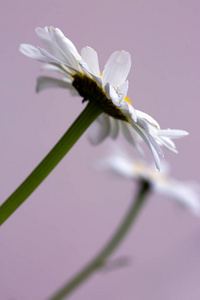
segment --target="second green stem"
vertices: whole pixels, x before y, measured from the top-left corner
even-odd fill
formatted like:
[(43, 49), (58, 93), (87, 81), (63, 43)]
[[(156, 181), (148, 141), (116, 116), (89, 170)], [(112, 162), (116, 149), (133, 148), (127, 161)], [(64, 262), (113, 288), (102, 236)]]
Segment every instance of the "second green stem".
[(61, 300), (66, 298), (81, 284), (86, 280), (98, 269), (103, 266), (108, 258), (122, 241), (130, 229), (134, 222), (145, 201), (150, 190), (150, 186), (148, 182), (142, 181), (140, 184), (140, 188), (136, 197), (133, 201), (124, 219), (119, 227), (116, 232), (111, 239), (99, 254), (84, 268), (73, 278), (56, 293), (48, 300)]

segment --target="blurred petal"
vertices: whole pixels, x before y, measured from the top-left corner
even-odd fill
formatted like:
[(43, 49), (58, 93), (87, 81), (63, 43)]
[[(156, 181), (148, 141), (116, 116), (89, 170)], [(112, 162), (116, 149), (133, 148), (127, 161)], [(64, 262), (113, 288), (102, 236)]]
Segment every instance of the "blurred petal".
[(42, 76), (38, 78), (37, 81), (36, 91), (39, 92), (46, 89), (51, 88), (61, 88), (74, 89), (71, 83), (69, 82), (54, 78), (50, 77)]
[(108, 158), (108, 159), (101, 163), (101, 168), (108, 169), (110, 169), (116, 173), (121, 176), (129, 179), (133, 179), (134, 177), (133, 170), (132, 166), (126, 158), (121, 155), (113, 155), (109, 157)]
[(194, 189), (194, 187), (191, 187), (189, 183), (187, 182), (182, 182), (172, 179), (171, 178), (168, 182), (164, 183), (160, 183), (158, 182), (156, 186), (156, 190), (161, 194), (168, 196), (179, 204), (187, 209), (195, 215), (200, 217), (200, 207), (199, 196), (200, 196), (199, 192)]
[(110, 134), (109, 134), (112, 139), (116, 139), (119, 133), (119, 120), (117, 120), (113, 118), (109, 117), (110, 125)]
[(89, 141), (94, 145), (96, 145), (100, 143), (109, 135), (110, 129), (110, 123), (108, 115), (107, 115), (104, 113), (103, 113), (95, 120), (89, 128)]
[[(169, 165), (165, 162), (164, 167), (164, 172), (158, 172), (149, 165), (148, 166), (145, 162), (132, 160), (126, 153), (119, 149), (115, 147), (109, 156), (103, 160), (99, 161), (99, 166), (103, 167), (98, 169), (111, 170), (125, 178), (129, 179), (133, 179), (139, 181), (144, 180), (148, 181), (151, 186), (153, 191), (161, 195), (164, 195), (170, 198), (178, 204), (184, 207), (197, 216), (200, 217), (200, 185), (196, 183), (186, 182), (182, 182), (172, 178), (167, 175), (167, 169), (169, 169)], [(157, 153), (154, 154), (157, 155)], [(159, 167), (159, 161), (158, 164)]]

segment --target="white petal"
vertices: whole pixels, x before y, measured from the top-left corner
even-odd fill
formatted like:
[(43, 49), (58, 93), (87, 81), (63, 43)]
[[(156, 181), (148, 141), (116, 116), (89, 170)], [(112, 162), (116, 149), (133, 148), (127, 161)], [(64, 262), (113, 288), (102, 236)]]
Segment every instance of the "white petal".
[(165, 147), (175, 153), (178, 153), (178, 150), (177, 152), (176, 147), (173, 141), (170, 139), (166, 137), (160, 137), (158, 140), (158, 141), (160, 144), (161, 145)]
[(80, 71), (78, 61), (81, 58), (72, 42), (64, 36), (62, 32), (57, 28), (55, 28), (51, 26), (43, 28), (36, 28), (36, 32), (40, 38), (44, 43), (47, 47), (51, 54), (55, 57), (61, 62), (74, 69)]
[(115, 51), (110, 57), (106, 65), (102, 75), (102, 80), (105, 85), (108, 81), (112, 86), (116, 87), (121, 85), (126, 79), (130, 70), (131, 64), (131, 58), (129, 53), (123, 50), (119, 51)]
[(167, 129), (165, 130), (159, 130), (158, 133), (159, 136), (163, 136), (175, 139), (176, 138), (180, 138), (188, 135), (189, 133), (185, 131), (181, 130), (175, 130)]
[(158, 128), (160, 128), (160, 127), (156, 120), (149, 115), (145, 113), (138, 110), (135, 110), (135, 112), (137, 116), (138, 117), (139, 117), (146, 120), (147, 121), (152, 125)]
[(35, 30), (38, 36), (42, 41), (47, 48), (50, 53), (54, 56), (61, 61), (65, 61), (66, 63), (66, 59), (65, 56), (59, 48), (56, 41), (55, 42), (54, 34), (54, 30), (56, 30), (52, 27), (47, 27), (43, 28), (37, 27)]
[(159, 156), (157, 152), (151, 144), (150, 142), (150, 144), (151, 150), (153, 154), (156, 167), (157, 167), (158, 171), (160, 171), (160, 167), (161, 165)]
[(81, 57), (75, 47), (73, 43), (63, 35), (63, 34), (57, 27), (54, 32), (55, 39), (59, 48), (65, 56), (67, 64), (78, 70), (79, 70), (78, 60), (81, 60)]
[(135, 111), (135, 110), (132, 106), (131, 109), (130, 108), (129, 112), (131, 115), (131, 119), (135, 122), (137, 122), (137, 117)]
[(118, 92), (121, 96), (120, 95), (120, 100), (122, 100), (127, 96), (128, 88), (128, 80), (124, 81), (118, 88)]
[(61, 49), (65, 52), (67, 50), (66, 54), (67, 53), (68, 55), (68, 49), (70, 50), (70, 54), (71, 53), (75, 56), (77, 60), (81, 60), (81, 57), (78, 52), (76, 48), (72, 42), (67, 38), (64, 35), (60, 29), (56, 28), (55, 29), (55, 37), (57, 42)]
[(81, 55), (83, 60), (87, 63), (90, 68), (91, 72), (95, 75), (99, 77), (100, 75), (100, 71), (99, 67), (98, 56), (96, 51), (89, 47), (84, 47), (81, 51)]
[(146, 131), (138, 126), (137, 123), (133, 123), (135, 122), (131, 123), (131, 125), (135, 130), (142, 138), (146, 143), (152, 152), (157, 169), (160, 170), (160, 160), (158, 154), (154, 148), (149, 140), (148, 136)]
[(46, 57), (46, 58), (49, 63), (64, 64), (66, 66), (67, 66), (68, 69), (72, 71), (72, 73), (77, 73), (81, 74), (77, 69), (72, 66), (72, 63), (71, 65), (69, 61), (69, 65), (64, 61), (62, 61), (58, 59), (52, 55), (44, 49), (39, 47), (37, 47), (41, 54), (45, 57)]
[(108, 98), (112, 100), (113, 104), (117, 106), (118, 108), (120, 105), (120, 103), (119, 98), (116, 91), (115, 90), (108, 82), (107, 84), (106, 84), (104, 89)]
[(37, 84), (36, 91), (39, 92), (45, 89), (58, 87), (61, 88), (74, 89), (71, 83), (70, 83), (66, 81), (60, 80), (55, 78), (43, 76), (42, 76), (37, 79)]
[(147, 122), (148, 121), (143, 120), (139, 118), (137, 120), (137, 124), (142, 128), (143, 128), (147, 135), (150, 143), (159, 155), (160, 154), (163, 158), (164, 156), (164, 155), (162, 151), (162, 150), (159, 145), (156, 141), (154, 137), (154, 135), (153, 137), (149, 131), (149, 126)]
[(120, 107), (120, 108), (124, 114), (130, 118), (135, 122), (137, 122), (137, 114), (136, 116), (135, 110), (132, 106), (132, 105), (128, 103), (124, 98), (122, 102), (121, 100)]
[(125, 98), (127, 95), (127, 94), (129, 83), (127, 79), (126, 81), (125, 81), (121, 84), (118, 86), (118, 90), (122, 93), (125, 94), (126, 92)]
[(49, 58), (48, 58), (42, 54), (41, 53), (38, 48), (33, 46), (29, 44), (21, 44), (19, 48), (20, 52), (22, 53), (30, 58), (38, 60), (44, 62), (50, 62)]
[(64, 64), (67, 63), (63, 60), (61, 60), (54, 56), (44, 49), (39, 47), (37, 47), (39, 51), (43, 56), (47, 58), (50, 63), (59, 63)]
[[(35, 47), (29, 44), (21, 44), (19, 48), (20, 51), (25, 55), (31, 58), (38, 60), (42, 62), (50, 63), (54, 63), (57, 65), (62, 64), (66, 64), (65, 62), (61, 61), (46, 51), (46, 50), (39, 47)], [(69, 66), (66, 66), (73, 72), (79, 73), (76, 70)]]
[(100, 143), (109, 135), (110, 129), (110, 122), (109, 117), (108, 115), (103, 113), (95, 120), (89, 128), (89, 141), (94, 145), (96, 145)]
[(90, 74), (92, 74), (92, 72), (90, 68), (87, 63), (83, 60), (79, 61), (79, 64), (81, 68), (82, 69), (84, 74), (88, 75), (90, 78)]

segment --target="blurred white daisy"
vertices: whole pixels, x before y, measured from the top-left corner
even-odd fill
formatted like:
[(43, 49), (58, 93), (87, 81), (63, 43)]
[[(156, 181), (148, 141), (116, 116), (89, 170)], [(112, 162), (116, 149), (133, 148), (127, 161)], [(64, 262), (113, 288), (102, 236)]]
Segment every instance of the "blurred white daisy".
[(114, 139), (118, 136), (119, 130), (122, 130), (125, 138), (141, 152), (138, 140), (136, 141), (132, 134), (133, 131), (137, 137), (140, 136), (146, 143), (152, 152), (157, 168), (160, 169), (160, 162), (159, 155), (164, 156), (160, 146), (164, 146), (173, 152), (177, 152), (175, 145), (171, 139), (179, 138), (187, 135), (188, 133), (182, 130), (161, 130), (159, 124), (151, 117), (145, 113), (134, 109), (127, 96), (128, 88), (128, 82), (127, 78), (131, 65), (131, 58), (129, 53), (123, 50), (114, 52), (108, 60), (102, 73), (100, 72), (97, 52), (89, 47), (84, 47), (81, 51), (81, 56), (71, 41), (65, 37), (61, 31), (57, 28), (51, 26), (43, 28), (36, 28), (36, 33), (45, 45), (48, 50), (27, 44), (20, 44), (20, 51), (28, 57), (47, 63), (43, 67), (43, 69), (60, 73), (61, 79), (43, 76), (38, 78), (37, 87), (38, 92), (47, 88), (58, 87), (67, 88), (74, 94), (79, 94), (85, 100), (98, 102), (102, 109), (102, 113), (92, 125), (90, 129), (90, 140), (93, 144), (97, 144), (109, 136)]
[(200, 185), (195, 182), (189, 182), (179, 181), (173, 178), (168, 175), (169, 171), (169, 166), (166, 161), (163, 161), (162, 168), (162, 172), (158, 172), (152, 165), (149, 165), (142, 161), (136, 161), (131, 158), (124, 152), (118, 149), (115, 149), (114, 153), (106, 158), (99, 161), (97, 165), (98, 170), (109, 170), (119, 175), (124, 178), (139, 181), (143, 180), (147, 181), (150, 185), (153, 191), (161, 195), (167, 196), (172, 199), (176, 201), (176, 202), (190, 211), (195, 215), (200, 216)]

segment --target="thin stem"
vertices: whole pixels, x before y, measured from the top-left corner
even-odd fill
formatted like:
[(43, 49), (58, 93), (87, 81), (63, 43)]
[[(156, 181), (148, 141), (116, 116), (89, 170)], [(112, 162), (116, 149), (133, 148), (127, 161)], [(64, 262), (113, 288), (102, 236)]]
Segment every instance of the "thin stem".
[(86, 107), (63, 136), (53, 148), (25, 180), (13, 193), (0, 207), (0, 225), (2, 225), (8, 218), (28, 197), (40, 184), (49, 174), (56, 166), (72, 147), (90, 125), (100, 114), (102, 111), (100, 107), (94, 102), (90, 101)]
[(51, 300), (60, 300), (64, 299), (81, 284), (86, 280), (99, 268), (103, 266), (107, 258), (116, 250), (117, 246), (121, 243), (125, 236), (128, 232), (133, 224), (146, 199), (147, 199), (147, 195), (150, 190), (150, 186), (146, 181), (141, 182), (139, 191), (131, 206), (128, 211), (127, 214), (119, 227), (111, 239), (97, 256), (73, 278), (67, 283), (57, 292), (53, 296), (48, 299)]

